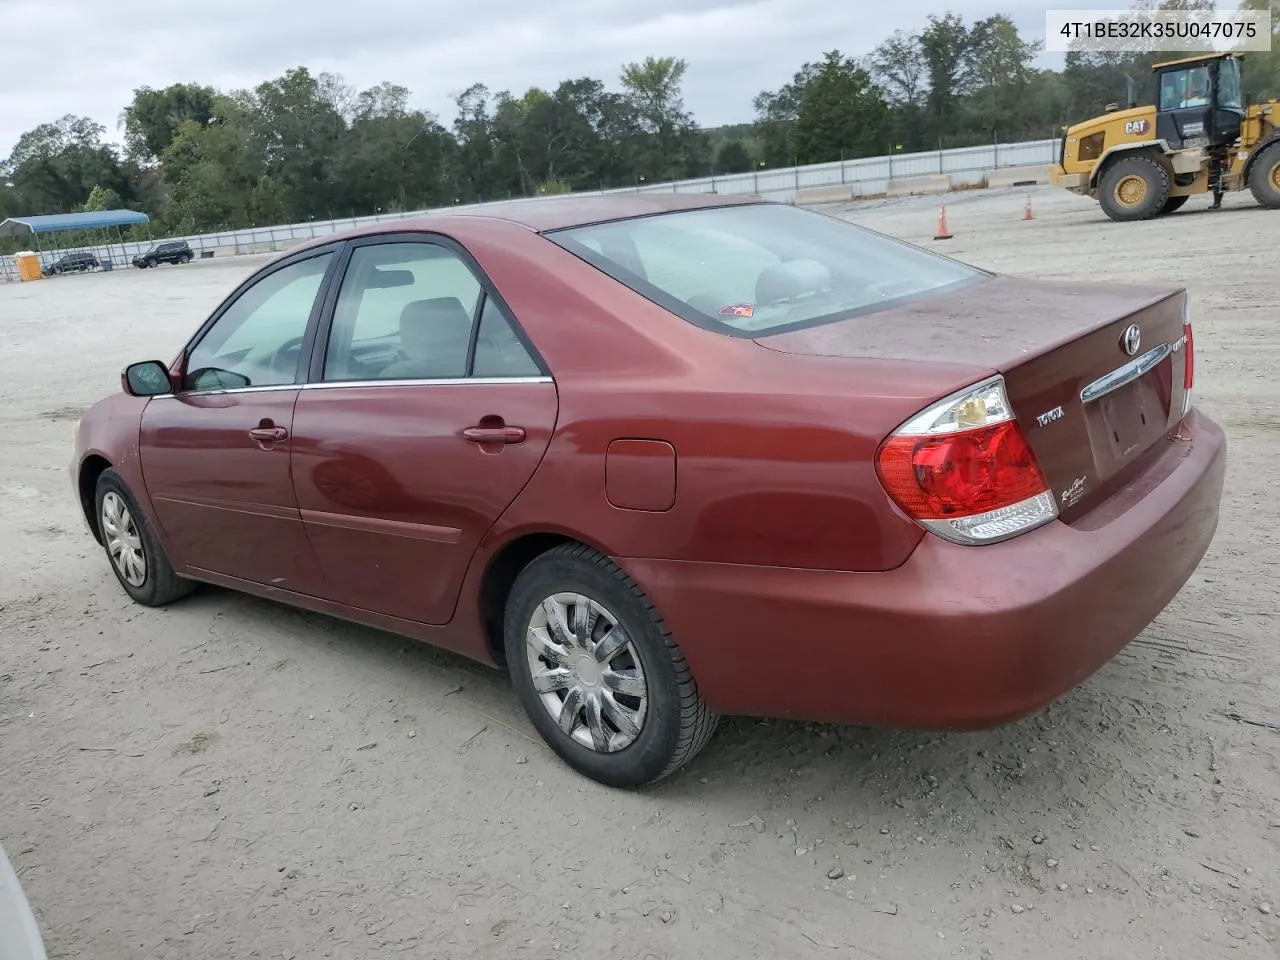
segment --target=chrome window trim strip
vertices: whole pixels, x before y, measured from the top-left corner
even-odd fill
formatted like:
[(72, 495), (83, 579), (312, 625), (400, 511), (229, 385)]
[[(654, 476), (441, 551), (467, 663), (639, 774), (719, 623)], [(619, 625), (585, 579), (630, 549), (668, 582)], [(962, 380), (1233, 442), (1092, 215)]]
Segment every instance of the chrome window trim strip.
[(378, 387), (455, 385), (460, 384), (479, 385), (535, 384), (554, 383), (551, 376), (522, 376), (518, 377), (470, 377), (423, 379), (401, 379), (310, 382), (301, 384), (255, 386), (217, 390), (172, 392), (153, 395), (149, 399), (165, 399), (229, 395), (297, 390)]
[(472, 377), (413, 379), (374, 379), (343, 381), (323, 381), (309, 382), (300, 386), (303, 390), (376, 387), (456, 385), (461, 384), (485, 385), (526, 384), (553, 383), (553, 379), (548, 376), (522, 376), (520, 377)]

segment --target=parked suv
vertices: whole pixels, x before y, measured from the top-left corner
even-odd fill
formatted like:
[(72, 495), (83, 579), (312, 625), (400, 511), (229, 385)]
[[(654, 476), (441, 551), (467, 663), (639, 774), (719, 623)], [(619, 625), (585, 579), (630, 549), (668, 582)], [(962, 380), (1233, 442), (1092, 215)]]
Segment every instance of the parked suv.
[(100, 261), (90, 252), (76, 252), (65, 255), (49, 264), (44, 270), (46, 275), (52, 275), (73, 272), (85, 272), (100, 267)]
[(158, 244), (149, 250), (133, 258), (133, 264), (140, 268), (154, 267), (161, 263), (179, 264), (190, 262), (193, 258), (193, 253), (187, 241), (172, 241)]

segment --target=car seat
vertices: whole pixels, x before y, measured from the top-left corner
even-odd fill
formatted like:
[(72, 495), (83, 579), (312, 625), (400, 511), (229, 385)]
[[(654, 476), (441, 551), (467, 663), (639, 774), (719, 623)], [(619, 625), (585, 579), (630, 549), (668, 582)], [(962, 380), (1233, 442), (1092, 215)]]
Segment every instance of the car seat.
[(428, 379), (460, 377), (465, 376), (472, 321), (471, 315), (456, 297), (443, 297), (409, 302), (402, 310), (400, 317), (401, 357), (382, 368), (380, 379)]

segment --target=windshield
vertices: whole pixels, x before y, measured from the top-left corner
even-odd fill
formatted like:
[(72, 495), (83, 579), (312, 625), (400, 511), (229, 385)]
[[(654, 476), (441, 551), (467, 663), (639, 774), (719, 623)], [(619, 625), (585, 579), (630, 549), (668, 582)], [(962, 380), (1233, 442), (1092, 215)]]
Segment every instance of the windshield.
[(755, 336), (849, 318), (942, 291), (986, 277), (987, 273), (837, 218), (785, 204), (753, 204), (663, 214), (549, 232), (549, 238), (629, 287), (690, 322), (730, 335)]
[(1181, 70), (1166, 72), (1161, 76), (1160, 89), (1160, 111), (1169, 111), (1209, 105), (1209, 69), (1203, 65)]

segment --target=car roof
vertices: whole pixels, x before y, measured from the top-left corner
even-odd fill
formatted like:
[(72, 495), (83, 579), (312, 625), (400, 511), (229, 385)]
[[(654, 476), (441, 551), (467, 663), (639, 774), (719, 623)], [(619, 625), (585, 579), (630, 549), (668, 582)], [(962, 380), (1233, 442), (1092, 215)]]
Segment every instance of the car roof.
[(442, 230), (447, 233), (467, 222), (501, 221), (511, 223), (537, 233), (672, 212), (756, 204), (778, 204), (755, 195), (621, 193), (617, 194), (580, 194), (543, 198), (531, 198), (472, 205), (462, 208), (444, 208), (393, 219), (385, 219), (308, 239), (278, 254), (272, 262), (287, 259), (313, 248), (363, 237), (397, 233)]
[(476, 205), (461, 209), (445, 208), (392, 221), (384, 220), (348, 233), (385, 232), (389, 229), (428, 229), (443, 218), (473, 218), (506, 220), (538, 232), (548, 231), (662, 213), (765, 202), (758, 196), (727, 196), (710, 193), (692, 194), (654, 194), (624, 193), (620, 194), (582, 194), (543, 198), (531, 198)]

